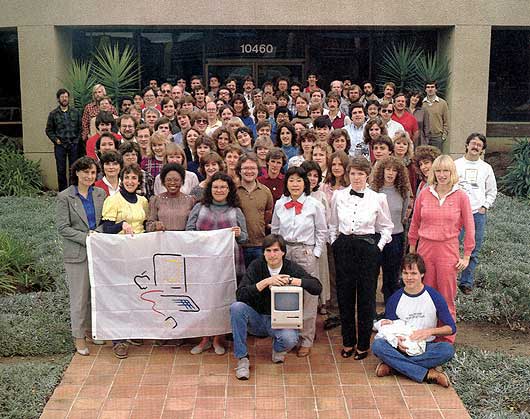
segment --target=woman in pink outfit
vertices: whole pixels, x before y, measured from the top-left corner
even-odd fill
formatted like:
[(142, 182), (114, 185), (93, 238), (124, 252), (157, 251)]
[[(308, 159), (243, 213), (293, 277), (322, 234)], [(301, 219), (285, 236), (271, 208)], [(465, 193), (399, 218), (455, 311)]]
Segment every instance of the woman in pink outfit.
[[(455, 165), (451, 157), (447, 155), (441, 155), (434, 160), (428, 179), (429, 186), (421, 191), (417, 198), (408, 237), (410, 244), (410, 253), (418, 252), (425, 259), (426, 269), (424, 283), (436, 289), (446, 300), (451, 314), (456, 321), (455, 299), (457, 287), (457, 274), (466, 268), (475, 245), (474, 236), (474, 223), (469, 198), (458, 186), (458, 176)], [(464, 257), (460, 258), (458, 236), (463, 226), (471, 234), (467, 234), (464, 243)], [(455, 335), (439, 338), (453, 343)]]

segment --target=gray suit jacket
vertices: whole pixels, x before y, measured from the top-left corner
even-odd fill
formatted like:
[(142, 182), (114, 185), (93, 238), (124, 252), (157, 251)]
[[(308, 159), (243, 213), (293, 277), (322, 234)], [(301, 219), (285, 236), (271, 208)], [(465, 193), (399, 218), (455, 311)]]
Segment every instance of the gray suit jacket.
[[(57, 225), (58, 231), (63, 239), (63, 257), (65, 263), (74, 263), (83, 262), (86, 258), (86, 238), (89, 232), (88, 220), (81, 200), (75, 193), (75, 186), (72, 185), (58, 194), (57, 213)], [(92, 194), (96, 215), (96, 226), (98, 226), (101, 220), (103, 204), (106, 198), (106, 194), (103, 189), (95, 187)]]

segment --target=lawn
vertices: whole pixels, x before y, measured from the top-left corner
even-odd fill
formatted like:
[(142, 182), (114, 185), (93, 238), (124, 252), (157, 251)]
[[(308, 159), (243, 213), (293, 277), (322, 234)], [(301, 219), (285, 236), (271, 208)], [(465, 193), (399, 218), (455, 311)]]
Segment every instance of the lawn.
[[(56, 278), (54, 291), (0, 296), (0, 351), (3, 357), (25, 356), (39, 356), (34, 360), (25, 358), (17, 362), (0, 362), (0, 418), (36, 418), (61, 377), (74, 349), (70, 333), (67, 290), (65, 286), (60, 241), (55, 228), (55, 197), (44, 196), (36, 198), (0, 198), (0, 231), (20, 239), (32, 253), (35, 264)], [(486, 237), (481, 260), (477, 273), (477, 287), (471, 296), (458, 296), (457, 304), (460, 321), (470, 320), (494, 323), (502, 327), (520, 329), (530, 324), (530, 265), (528, 258), (530, 246), (530, 228), (529, 203), (499, 195), (495, 208), (489, 214)], [(530, 357), (514, 357), (501, 353), (481, 351), (475, 348), (459, 347), (455, 358), (447, 368), (457, 391), (474, 418), (530, 417)]]

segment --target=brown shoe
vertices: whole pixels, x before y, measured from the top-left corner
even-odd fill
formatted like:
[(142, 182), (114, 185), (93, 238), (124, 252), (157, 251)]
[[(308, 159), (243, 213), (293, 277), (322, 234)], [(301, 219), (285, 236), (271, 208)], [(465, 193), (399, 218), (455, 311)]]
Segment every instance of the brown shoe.
[(297, 357), (307, 357), (311, 352), (311, 347), (307, 347), (301, 346), (300, 347), (297, 352)]
[(434, 383), (439, 385), (445, 388), (449, 387), (451, 383), (449, 378), (445, 372), (440, 372), (433, 368), (431, 368), (428, 372), (426, 377), (426, 381), (429, 383)]
[(128, 344), (124, 342), (121, 342), (114, 345), (113, 348), (114, 355), (119, 359), (124, 359), (128, 357)]
[(375, 373), (377, 377), (383, 377), (392, 375), (394, 372), (392, 368), (386, 364), (382, 362), (380, 362), (377, 366), (375, 370)]

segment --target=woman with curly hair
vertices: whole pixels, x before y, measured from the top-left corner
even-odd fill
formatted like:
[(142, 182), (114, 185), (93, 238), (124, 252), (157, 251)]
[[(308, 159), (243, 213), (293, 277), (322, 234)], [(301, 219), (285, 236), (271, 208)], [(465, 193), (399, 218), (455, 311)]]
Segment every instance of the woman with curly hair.
[(228, 128), (224, 127), (220, 127), (212, 133), (211, 138), (214, 142), (217, 148), (217, 152), (224, 158), (228, 147), (236, 142), (235, 138), (232, 132)]
[(372, 164), (375, 162), (375, 157), (373, 156), (372, 145), (372, 141), (378, 138), (382, 135), (387, 135), (387, 132), (385, 124), (381, 118), (377, 116), (377, 118), (370, 119), (366, 122), (363, 135), (364, 143), (364, 147), (362, 148), (362, 152), (363, 156), (370, 160)]
[(389, 297), (400, 288), (399, 278), (402, 258), (404, 253), (404, 246), (405, 238), (404, 234), (406, 217), (410, 194), (410, 185), (407, 170), (402, 161), (398, 157), (390, 156), (379, 161), (375, 166), (372, 180), (370, 186), (372, 190), (385, 194), (390, 211), (391, 218), (394, 226), (392, 232), (392, 240), (383, 248), (381, 262), (383, 273), (383, 284), (382, 289), (385, 305)]
[(420, 192), (428, 186), (427, 180), (431, 171), (432, 165), (434, 161), (437, 157), (441, 155), (440, 151), (437, 147), (425, 145), (423, 146), (419, 146), (415, 151), (413, 159), (418, 175), (422, 178), (417, 188), (416, 195), (417, 197)]
[[(243, 213), (239, 207), (239, 200), (237, 194), (237, 188), (231, 177), (222, 172), (217, 172), (208, 180), (201, 202), (194, 207), (188, 217), (186, 228), (187, 231), (207, 231), (231, 228), (234, 233), (237, 244), (247, 241), (248, 237), (246, 223)], [(238, 245), (234, 247), (236, 266), (236, 274), (239, 278), (244, 272), (243, 253), (241, 248)], [(212, 344), (209, 337), (207, 336), (202, 338), (201, 342), (190, 350), (192, 354), (199, 354), (211, 348)], [(213, 346), (216, 354), (221, 355), (225, 354), (225, 348), (221, 336), (213, 336)]]
[(418, 182), (416, 169), (412, 159), (414, 154), (414, 144), (411, 139), (409, 135), (406, 131), (399, 131), (393, 136), (392, 140), (394, 144), (394, 150), (393, 155), (400, 159), (403, 163), (407, 169), (412, 193), (415, 197), (417, 182)]

